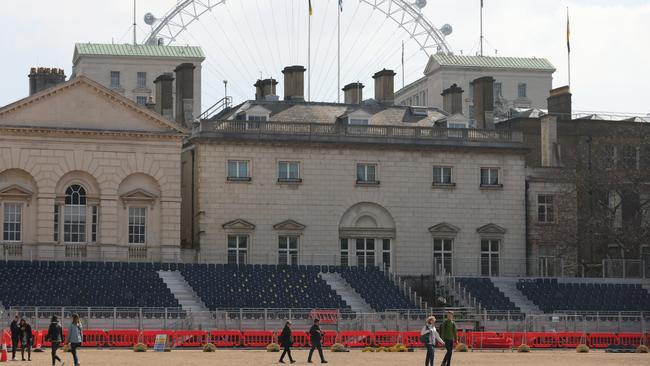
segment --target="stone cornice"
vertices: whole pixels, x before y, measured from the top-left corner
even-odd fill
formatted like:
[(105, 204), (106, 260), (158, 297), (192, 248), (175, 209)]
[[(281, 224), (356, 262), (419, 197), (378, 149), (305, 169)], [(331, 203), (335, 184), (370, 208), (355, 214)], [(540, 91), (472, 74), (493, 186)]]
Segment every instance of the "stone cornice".
[(24, 136), (27, 134), (50, 137), (48, 136), (57, 137), (65, 136), (74, 137), (84, 136), (99, 137), (111, 137), (141, 139), (143, 138), (150, 139), (182, 140), (185, 136), (177, 133), (159, 133), (146, 131), (110, 130), (76, 129), (45, 127), (0, 126), (0, 135), (9, 135)]

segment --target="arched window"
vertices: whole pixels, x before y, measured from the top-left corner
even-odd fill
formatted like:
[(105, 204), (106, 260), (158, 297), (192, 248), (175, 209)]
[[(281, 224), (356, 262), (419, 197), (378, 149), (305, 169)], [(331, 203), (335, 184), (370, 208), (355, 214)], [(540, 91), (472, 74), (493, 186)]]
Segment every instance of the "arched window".
[(87, 220), (86, 201), (86, 190), (81, 185), (73, 184), (68, 187), (65, 192), (64, 221), (64, 242), (69, 243), (86, 243), (86, 224)]

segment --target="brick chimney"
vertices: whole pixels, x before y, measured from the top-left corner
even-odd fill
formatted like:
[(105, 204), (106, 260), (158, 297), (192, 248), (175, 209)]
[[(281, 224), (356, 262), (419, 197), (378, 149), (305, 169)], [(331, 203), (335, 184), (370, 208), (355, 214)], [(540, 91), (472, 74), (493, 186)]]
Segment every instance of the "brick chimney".
[(463, 89), (458, 86), (454, 83), (448, 88), (444, 90), (441, 94), (443, 98), (443, 109), (452, 115), (455, 114), (462, 114), (462, 108), (463, 98), (462, 100)]
[(380, 103), (394, 104), (394, 78), (395, 72), (392, 70), (383, 69), (372, 76), (375, 81), (375, 100)]
[(282, 72), (284, 75), (284, 100), (291, 101), (296, 101), (300, 102), (304, 101), (304, 74), (306, 70), (303, 66), (297, 65), (285, 67)]
[(278, 83), (274, 78), (270, 78), (261, 80), (263, 79), (258, 80), (254, 85), (256, 88), (255, 100), (259, 101), (263, 100), (268, 96), (276, 96), (276, 86)]
[(66, 77), (63, 69), (57, 68), (32, 67), (30, 70), (29, 79), (29, 95), (32, 95), (64, 82)]
[(173, 119), (173, 84), (174, 78), (170, 73), (166, 73), (159, 76), (154, 80), (155, 88), (155, 105), (154, 110), (159, 114), (169, 119)]
[(550, 90), (550, 94), (547, 99), (548, 109), (548, 114), (557, 116), (560, 119), (565, 119), (570, 120), (572, 111), (572, 95), (569, 86), (564, 86)]
[(541, 118), (540, 138), (541, 154), (541, 165), (545, 167), (556, 167), (561, 165), (561, 153), (557, 138), (557, 126), (558, 116), (552, 115), (546, 115)]
[(345, 85), (342, 89), (344, 92), (344, 102), (347, 104), (360, 104), (363, 100), (362, 90), (364, 86), (361, 82), (352, 83)]
[(478, 78), (471, 82), (473, 89), (473, 101), (475, 117), (477, 124), (477, 128), (482, 129), (494, 129), (494, 92), (493, 88), (495, 79), (489, 76)]
[(193, 94), (194, 88), (194, 72), (195, 66), (191, 63), (183, 63), (175, 68), (176, 82), (176, 103), (175, 118), (176, 122), (187, 126), (191, 125), (193, 118), (193, 106), (194, 98)]

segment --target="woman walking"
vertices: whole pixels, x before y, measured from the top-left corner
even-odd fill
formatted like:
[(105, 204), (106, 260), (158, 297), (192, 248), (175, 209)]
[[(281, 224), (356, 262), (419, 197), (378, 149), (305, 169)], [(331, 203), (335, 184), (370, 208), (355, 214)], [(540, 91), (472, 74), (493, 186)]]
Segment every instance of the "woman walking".
[(279, 363), (284, 363), (283, 358), (287, 355), (289, 359), (290, 363), (295, 363), (292, 357), (291, 353), (291, 349), (290, 349), (293, 344), (291, 327), (292, 323), (290, 320), (287, 320), (283, 329), (278, 339), (280, 344), (283, 348), (283, 352), (279, 360)]
[(46, 340), (51, 342), (51, 348), (52, 366), (56, 366), (56, 361), (60, 362), (62, 366), (65, 364), (57, 355), (57, 351), (64, 338), (62, 326), (59, 324), (57, 316), (52, 316), (51, 320), (51, 324), (49, 326), (47, 335)]
[(434, 366), (434, 354), (436, 341), (440, 342), (443, 345), (445, 345), (444, 341), (441, 338), (436, 329), (434, 324), (436, 319), (434, 316), (430, 316), (427, 320), (421, 331), (421, 337), (422, 343), (424, 343), (427, 349), (426, 357), (425, 362), (425, 366)]
[(32, 329), (25, 319), (21, 319), (19, 324), (21, 345), (21, 353), (22, 361), (25, 361), (25, 349), (27, 349), (28, 355), (28, 361), (31, 361), (31, 349), (33, 341), (33, 334)]
[(72, 322), (69, 327), (68, 332), (68, 338), (66, 344), (69, 344), (71, 352), (73, 356), (74, 366), (80, 366), (78, 359), (77, 350), (81, 345), (83, 341), (83, 327), (78, 314), (72, 314)]

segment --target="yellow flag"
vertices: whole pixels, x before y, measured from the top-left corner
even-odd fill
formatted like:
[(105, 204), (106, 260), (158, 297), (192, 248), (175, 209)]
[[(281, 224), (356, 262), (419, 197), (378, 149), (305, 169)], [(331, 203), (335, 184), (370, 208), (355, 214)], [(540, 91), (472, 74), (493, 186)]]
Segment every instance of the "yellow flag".
[(311, 0), (309, 0), (309, 16), (312, 16), (313, 15), (313, 11), (312, 4)]

